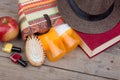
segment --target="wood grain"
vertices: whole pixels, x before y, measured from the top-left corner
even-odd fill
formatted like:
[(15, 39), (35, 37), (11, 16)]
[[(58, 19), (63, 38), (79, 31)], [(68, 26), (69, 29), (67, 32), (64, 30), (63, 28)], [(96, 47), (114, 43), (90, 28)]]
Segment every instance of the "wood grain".
[[(11, 62), (8, 58), (10, 55), (11, 54), (7, 54), (1, 51), (0, 52), (0, 80), (35, 80), (33, 79), (40, 80), (62, 80), (60, 79), (67, 80), (113, 80), (120, 79), (120, 43), (119, 43), (114, 46), (103, 52), (99, 55), (92, 59), (89, 59), (80, 48), (77, 48), (73, 51), (67, 54), (60, 60), (56, 62), (51, 62), (46, 59), (46, 60), (43, 66), (39, 67), (34, 67), (30, 65), (26, 68), (24, 68)], [(18, 12), (17, 1), (18, 0), (1, 0), (0, 5), (0, 17), (8, 15), (7, 16), (15, 17), (13, 18), (18, 19), (17, 12)], [(18, 38), (10, 42), (14, 45), (22, 48), (22, 52), (21, 54), (23, 57), (23, 59), (27, 60), (25, 56), (24, 45), (25, 45), (23, 40), (22, 42), (21, 36), (19, 34)], [(1, 44), (3, 45), (3, 43), (0, 43)]]
[(55, 63), (51, 63), (47, 61), (46, 64), (58, 67), (61, 67), (65, 69), (68, 69), (76, 71), (81, 72), (88, 74), (91, 74), (99, 76), (107, 77), (111, 78), (120, 79), (120, 68), (119, 70), (120, 64), (120, 53), (119, 55), (120, 49), (116, 46), (119, 46), (120, 44), (119, 44), (115, 46), (114, 46), (106, 51), (100, 54), (94, 58), (93, 59), (89, 59), (81, 50), (82, 49), (77, 48), (72, 52), (68, 54), (62, 59), (59, 61)]
[(47, 66), (37, 67), (33, 67), (29, 65), (27, 68), (24, 68), (11, 62), (8, 58), (4, 58), (0, 57), (0, 80), (49, 80), (47, 79), (52, 80), (62, 80), (60, 79), (65, 80), (88, 80), (86, 79), (93, 80), (110, 80), (108, 79), (107, 79), (99, 77), (92, 76), (84, 74), (77, 73), (75, 72), (67, 71), (59, 69), (58, 69), (51, 67)]

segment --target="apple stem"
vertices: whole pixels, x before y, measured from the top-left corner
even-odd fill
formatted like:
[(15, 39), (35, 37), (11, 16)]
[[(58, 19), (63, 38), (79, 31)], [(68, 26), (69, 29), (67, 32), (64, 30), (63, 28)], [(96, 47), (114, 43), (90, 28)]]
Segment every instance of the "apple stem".
[(8, 23), (7, 19), (5, 18), (3, 18), (2, 23), (4, 24)]

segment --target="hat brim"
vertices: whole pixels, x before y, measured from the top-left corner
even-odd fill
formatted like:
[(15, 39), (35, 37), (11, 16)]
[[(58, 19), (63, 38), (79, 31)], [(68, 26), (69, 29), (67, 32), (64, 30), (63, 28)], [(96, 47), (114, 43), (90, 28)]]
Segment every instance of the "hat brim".
[(116, 0), (115, 3), (113, 12), (107, 17), (106, 18), (102, 20), (96, 21), (93, 22), (84, 20), (78, 17), (73, 11), (67, 1), (68, 0), (57, 0), (58, 8), (62, 16), (69, 25), (74, 29), (81, 32), (94, 34), (98, 33), (102, 33), (110, 30), (113, 28), (115, 24), (120, 21), (120, 9), (119, 4), (120, 6), (120, 0)]

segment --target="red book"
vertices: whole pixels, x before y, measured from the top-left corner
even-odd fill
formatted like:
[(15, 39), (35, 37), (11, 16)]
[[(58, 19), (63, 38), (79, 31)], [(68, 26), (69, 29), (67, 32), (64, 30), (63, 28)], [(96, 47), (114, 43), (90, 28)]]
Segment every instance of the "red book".
[(116, 25), (115, 26), (115, 27), (108, 31), (103, 33), (97, 34), (89, 34), (81, 32), (77, 32), (79, 36), (80, 36), (82, 40), (82, 44), (79, 46), (82, 48), (89, 58), (91, 58), (102, 52), (104, 50), (117, 43), (118, 42), (120, 42), (120, 22)]

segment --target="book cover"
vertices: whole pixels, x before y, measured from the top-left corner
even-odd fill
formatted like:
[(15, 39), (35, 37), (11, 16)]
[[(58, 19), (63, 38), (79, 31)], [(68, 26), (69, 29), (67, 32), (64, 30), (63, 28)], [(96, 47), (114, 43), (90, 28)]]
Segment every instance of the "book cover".
[(76, 31), (81, 38), (82, 40), (82, 44), (80, 46), (87, 55), (90, 59), (91, 58), (95, 56), (108, 48), (120, 41), (120, 22), (119, 22), (114, 26), (116, 27), (114, 27), (110, 30), (106, 32), (97, 34), (89, 34), (81, 32)]

